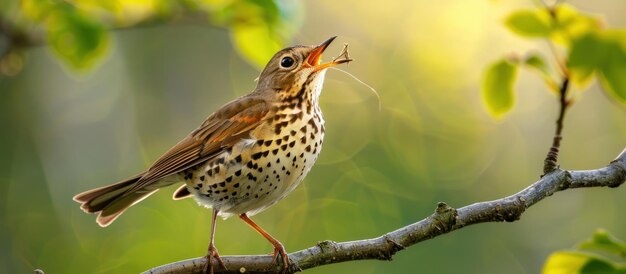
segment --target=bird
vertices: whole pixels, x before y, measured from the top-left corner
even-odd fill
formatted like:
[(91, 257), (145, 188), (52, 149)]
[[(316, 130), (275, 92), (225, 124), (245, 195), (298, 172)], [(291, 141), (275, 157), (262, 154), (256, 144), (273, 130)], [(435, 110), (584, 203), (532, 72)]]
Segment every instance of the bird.
[(96, 221), (102, 227), (108, 226), (128, 208), (146, 198), (163, 187), (183, 183), (173, 194), (174, 200), (193, 197), (199, 205), (212, 209), (210, 240), (207, 250), (207, 262), (203, 272), (213, 273), (214, 259), (221, 267), (226, 268), (214, 244), (214, 240), (217, 216), (227, 218), (236, 215), (270, 242), (274, 248), (273, 256), (275, 264), (281, 264), (283, 274), (289, 266), (289, 260), (284, 245), (249, 218), (275, 204), (293, 191), (311, 170), (321, 151), (325, 132), (324, 120), (318, 103), (327, 69), (334, 66), (352, 61), (347, 52), (347, 43), (340, 55), (331, 61), (322, 64), (321, 59), (323, 53), (337, 36), (333, 36), (317, 46), (294, 46), (285, 48), (274, 54), (257, 78), (256, 86), (252, 92), (227, 103), (206, 118), (202, 124), (161, 156), (145, 171), (117, 183), (83, 192), (73, 197), (84, 212), (98, 214)]

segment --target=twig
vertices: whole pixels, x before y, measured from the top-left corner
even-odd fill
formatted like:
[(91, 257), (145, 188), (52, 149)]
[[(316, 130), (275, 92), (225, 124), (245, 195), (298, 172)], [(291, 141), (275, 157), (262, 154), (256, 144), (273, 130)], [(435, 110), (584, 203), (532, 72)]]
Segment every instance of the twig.
[(558, 169), (558, 157), (560, 145), (562, 138), (563, 122), (565, 115), (567, 109), (570, 104), (567, 98), (567, 93), (569, 86), (569, 77), (565, 76), (563, 81), (559, 90), (559, 105), (560, 103), (559, 114), (556, 123), (556, 127), (555, 134), (553, 138), (553, 142), (546, 157), (544, 161), (544, 175)]
[[(567, 97), (570, 79), (569, 76), (569, 72), (565, 63), (558, 53), (554, 45), (550, 40), (548, 43), (556, 61), (557, 65), (560, 69), (563, 78), (562, 83), (559, 89), (559, 114), (556, 123), (555, 136), (554, 134), (552, 145), (549, 150), (544, 161), (543, 172), (544, 176), (549, 173), (558, 169), (558, 158), (560, 146), (562, 138), (563, 122), (567, 108), (571, 105)], [(561, 2), (557, 0), (552, 6), (546, 7), (551, 17), (551, 24), (557, 24), (558, 20), (557, 16), (556, 9)]]
[[(568, 189), (594, 187), (619, 187), (626, 179), (626, 148), (606, 167), (594, 170), (576, 171), (569, 171), (558, 169), (546, 175), (525, 189), (513, 195), (493, 201), (482, 202), (455, 209), (440, 202), (435, 213), (424, 219), (376, 238), (347, 242), (338, 243), (330, 241), (323, 241), (312, 247), (289, 254), (291, 261), (290, 273), (323, 265), (349, 261), (374, 259), (381, 260), (390, 260), (395, 253), (415, 244), (470, 225), (488, 222), (510, 222), (518, 220), (527, 208), (552, 195), (557, 192)], [(273, 273), (278, 270), (269, 255), (257, 256), (226, 256), (222, 257), (228, 271), (221, 268), (215, 269), (217, 273)], [(206, 258), (202, 257), (173, 263), (154, 268), (143, 273), (145, 274), (201, 273)]]
[(0, 60), (10, 53), (12, 50), (19, 49), (41, 45), (43, 44), (43, 39), (38, 35), (30, 33), (18, 28), (11, 22), (7, 19), (0, 15), (0, 36), (5, 38), (7, 41), (7, 45), (5, 49), (0, 53)]
[[(210, 24), (206, 12), (196, 11), (189, 9), (185, 9), (171, 15), (167, 18), (164, 18), (156, 16), (150, 17), (130, 25), (103, 24), (107, 26), (107, 31), (116, 32), (156, 27), (160, 27), (167, 24), (188, 25), (200, 24), (203, 26), (208, 26), (218, 28), (223, 28), (214, 24)], [(0, 60), (14, 50), (20, 50), (28, 48), (47, 45), (46, 37), (44, 33), (32, 30), (28, 30), (22, 29), (8, 19), (4, 18), (0, 13), (0, 38), (5, 37), (9, 43), (6, 49), (0, 49)]]
[(333, 58), (332, 62), (339, 64), (353, 61), (354, 60), (350, 58), (348, 50), (348, 45), (349, 44), (345, 43), (343, 48), (341, 52), (337, 57)]

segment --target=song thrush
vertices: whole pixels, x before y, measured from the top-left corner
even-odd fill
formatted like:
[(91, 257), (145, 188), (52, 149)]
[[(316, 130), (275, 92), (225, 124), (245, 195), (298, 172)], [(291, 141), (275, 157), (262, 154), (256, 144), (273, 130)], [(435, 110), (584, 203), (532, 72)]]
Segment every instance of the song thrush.
[(345, 46), (341, 55), (331, 62), (321, 63), (322, 53), (336, 37), (332, 37), (318, 46), (296, 46), (283, 49), (274, 55), (259, 76), (256, 87), (253, 92), (228, 103), (212, 114), (195, 130), (164, 154), (146, 171), (117, 183), (78, 194), (74, 198), (85, 212), (98, 214), (97, 223), (103, 227), (107, 226), (128, 208), (161, 188), (180, 182), (186, 182), (173, 195), (176, 200), (193, 196), (199, 204), (213, 209), (211, 234), (205, 271), (213, 272), (213, 257), (224, 266), (213, 243), (217, 216), (227, 217), (237, 215), (269, 241), (274, 247), (275, 262), (281, 255), (283, 271), (288, 267), (288, 258), (283, 245), (249, 218), (273, 205), (290, 193), (305, 177), (315, 162), (321, 150), (325, 129), (321, 111), (318, 104), (326, 69), (335, 65), (352, 61), (348, 56)]

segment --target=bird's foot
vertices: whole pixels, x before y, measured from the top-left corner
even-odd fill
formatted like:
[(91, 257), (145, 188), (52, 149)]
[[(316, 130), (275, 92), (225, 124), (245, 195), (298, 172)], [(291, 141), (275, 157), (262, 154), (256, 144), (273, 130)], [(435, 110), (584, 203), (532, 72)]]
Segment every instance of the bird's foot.
[(208, 273), (212, 274), (214, 273), (213, 264), (214, 266), (213, 259), (214, 257), (220, 265), (224, 270), (228, 270), (227, 269), (225, 265), (219, 255), (218, 252), (217, 248), (211, 243), (208, 248), (207, 256), (207, 263), (204, 270), (203, 269), (203, 274), (207, 274)]
[(279, 260), (278, 256), (280, 255), (282, 262), (281, 274), (286, 274), (289, 266), (289, 261), (288, 256), (284, 247), (280, 242), (278, 242), (274, 244), (273, 260), (277, 265), (281, 263)]

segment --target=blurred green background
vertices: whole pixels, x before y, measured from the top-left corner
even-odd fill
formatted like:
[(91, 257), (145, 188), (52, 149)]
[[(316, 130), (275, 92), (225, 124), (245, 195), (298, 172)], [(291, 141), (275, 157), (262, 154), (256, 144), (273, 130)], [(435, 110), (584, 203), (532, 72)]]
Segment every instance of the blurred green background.
[[(293, 39), (286, 44), (316, 44), (335, 34), (340, 36), (327, 52), (325, 60), (339, 53), (343, 42), (348, 43), (354, 62), (342, 67), (379, 91), (383, 109), (369, 90), (341, 72), (329, 70), (320, 104), (328, 127), (322, 155), (304, 183), (284, 200), (254, 219), (281, 241), (290, 253), (313, 245), (322, 240), (346, 241), (374, 237), (431, 215), (439, 200), (457, 207), (480, 201), (495, 199), (517, 192), (536, 180), (542, 172), (543, 159), (551, 143), (557, 111), (556, 98), (535, 75), (521, 70), (515, 109), (504, 119), (494, 122), (481, 103), (480, 82), (483, 69), (495, 59), (512, 52), (536, 51), (549, 52), (546, 42), (521, 39), (507, 32), (501, 20), (513, 10), (534, 5), (527, 0), (509, 1), (340, 1), (324, 0), (291, 3)], [(28, 273), (38, 267), (49, 273), (136, 273), (152, 267), (205, 254), (209, 236), (210, 212), (189, 200), (171, 201), (172, 188), (162, 190), (131, 209), (105, 230), (96, 225), (95, 216), (84, 214), (71, 198), (75, 193), (120, 180), (142, 170), (224, 103), (253, 89), (259, 70), (234, 49), (232, 36), (225, 28), (185, 21), (112, 31), (107, 57), (89, 71), (75, 72), (64, 65), (45, 47), (29, 48), (27, 63), (19, 74), (0, 78), (0, 273)], [(626, 240), (626, 188), (565, 191), (530, 208), (517, 223), (475, 225), (419, 244), (397, 254), (392, 262), (368, 261), (351, 262), (310, 269), (306, 273), (473, 273), (538, 273), (550, 252), (571, 247), (601, 227)], [(594, 82), (587, 90), (576, 90), (578, 100), (566, 117), (560, 164), (565, 169), (588, 169), (606, 166), (626, 145), (626, 109), (610, 100)], [(216, 245), (222, 255), (270, 253), (271, 245), (237, 218), (217, 222)], [(582, 11), (600, 15), (608, 26), (626, 28), (626, 1), (567, 1)], [(0, 4), (4, 11), (14, 11), (17, 3)]]

